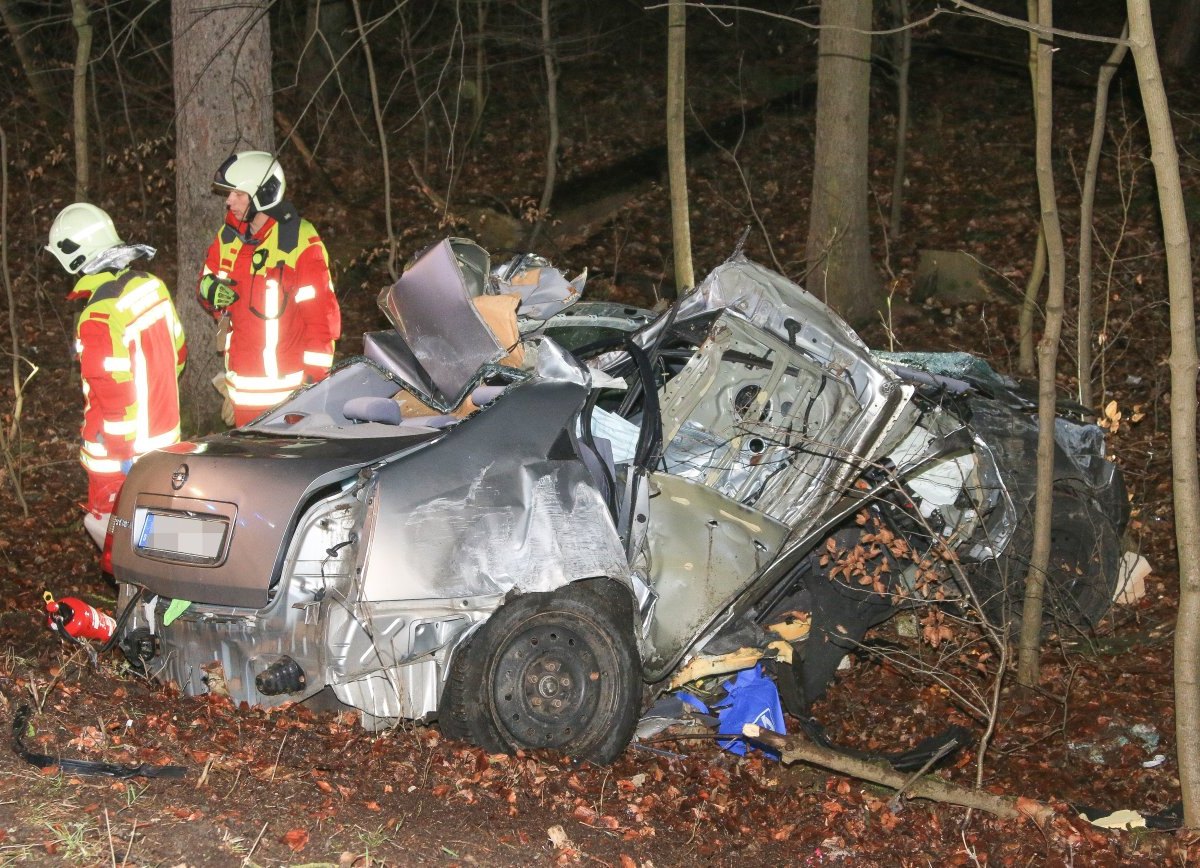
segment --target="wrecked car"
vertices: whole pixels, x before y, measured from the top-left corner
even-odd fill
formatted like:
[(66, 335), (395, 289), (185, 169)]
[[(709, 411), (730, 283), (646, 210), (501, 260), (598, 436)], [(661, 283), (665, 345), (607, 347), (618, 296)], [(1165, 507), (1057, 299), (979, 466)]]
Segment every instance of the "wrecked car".
[[(970, 355), (874, 355), (837, 315), (798, 285), (737, 253), (661, 314), (606, 303), (539, 306), (535, 318), (522, 314), (540, 283), (492, 273), (487, 253), (471, 242), (447, 239), (420, 254), (379, 301), (393, 329), (366, 334), (363, 353), (245, 427), (150, 453), (132, 468), (111, 521), (107, 550), (118, 583), (119, 644), (133, 665), (194, 695), (220, 684), (233, 701), (269, 706), (331, 693), (373, 730), (404, 720), (437, 721), (445, 733), (498, 752), (544, 746), (605, 763), (625, 749), (644, 704), (670, 688), (770, 659), (788, 710), (804, 711), (870, 627), (926, 594), (931, 570), (941, 575), (940, 604), (975, 603), (1000, 622), (1019, 610), (1031, 532), (1037, 409), (1017, 388)], [(1056, 425), (1054, 558), (1046, 586), (1049, 609), (1061, 623), (1085, 629), (1104, 616), (1117, 578), (1126, 501), (1118, 468), (1105, 458), (1103, 432), (1066, 405)], [(835, 581), (835, 564), (869, 534), (887, 534), (886, 568), (865, 581)]]

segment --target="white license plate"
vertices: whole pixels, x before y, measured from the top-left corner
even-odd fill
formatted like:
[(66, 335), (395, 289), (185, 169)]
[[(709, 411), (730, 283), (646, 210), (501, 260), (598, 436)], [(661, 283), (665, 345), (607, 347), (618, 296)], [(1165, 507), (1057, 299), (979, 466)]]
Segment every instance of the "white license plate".
[(150, 554), (181, 556), (186, 559), (193, 560), (216, 561), (220, 555), (228, 524), (223, 520), (176, 514), (147, 511), (136, 548)]

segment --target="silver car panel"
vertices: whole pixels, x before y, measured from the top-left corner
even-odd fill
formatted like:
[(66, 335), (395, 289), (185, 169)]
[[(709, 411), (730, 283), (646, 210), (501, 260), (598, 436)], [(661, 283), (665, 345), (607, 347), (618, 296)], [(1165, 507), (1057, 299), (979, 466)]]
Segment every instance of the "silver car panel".
[(467, 284), (450, 240), (446, 239), (418, 257), (393, 286), (381, 295), (380, 304), (431, 380), (435, 393), (422, 395), (430, 404), (444, 410), (452, 409), (463, 398), (481, 366), (499, 361), (506, 353), (473, 305), (471, 288)]
[(576, 459), (569, 432), (588, 391), (576, 383), (536, 380), (511, 389), (481, 414), (480, 424), (462, 424), (435, 443), (400, 460), (378, 474), (370, 492), (363, 573), (364, 595), (369, 599), (411, 599), (549, 590), (579, 579), (606, 576), (628, 583), (628, 567), (609, 510), (584, 466)]
[(761, 513), (744, 506), (701, 483), (657, 472), (650, 479), (649, 516), (650, 584), (657, 598), (656, 617), (651, 620), (643, 648), (643, 669), (648, 680), (656, 681), (670, 674), (668, 670), (715, 615), (727, 608), (746, 586), (778, 553), (787, 535), (787, 527)]

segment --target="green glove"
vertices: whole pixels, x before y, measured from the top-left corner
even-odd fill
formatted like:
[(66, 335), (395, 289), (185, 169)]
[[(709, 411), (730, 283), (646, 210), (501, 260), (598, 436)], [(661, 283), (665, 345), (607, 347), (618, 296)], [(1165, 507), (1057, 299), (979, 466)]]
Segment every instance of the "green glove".
[(199, 294), (202, 299), (215, 309), (222, 309), (228, 307), (238, 300), (238, 295), (231, 287), (237, 282), (227, 278), (222, 278), (214, 274), (206, 274), (201, 278)]

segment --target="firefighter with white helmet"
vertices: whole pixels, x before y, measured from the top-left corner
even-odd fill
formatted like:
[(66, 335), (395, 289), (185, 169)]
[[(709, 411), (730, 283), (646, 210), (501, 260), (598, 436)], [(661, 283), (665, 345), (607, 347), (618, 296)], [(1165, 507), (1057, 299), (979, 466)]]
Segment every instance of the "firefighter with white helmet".
[(89, 534), (101, 547), (117, 494), (132, 463), (142, 454), (177, 442), (180, 436), (178, 378), (187, 355), (184, 333), (167, 287), (154, 274), (130, 267), (137, 259), (153, 257), (155, 249), (144, 244), (123, 244), (108, 214), (93, 204), (79, 202), (67, 206), (54, 218), (46, 248), (68, 273), (79, 277), (68, 298), (86, 301), (76, 325), (76, 351), (80, 364), (85, 402), (80, 459), (90, 478), (84, 524)]
[(324, 379), (332, 364), (335, 341), (341, 336), (340, 310), (331, 279), (327, 253), (315, 228), (284, 197), (286, 182), (282, 168), (272, 154), (262, 151), (243, 151), (230, 156), (215, 172), (214, 187), (226, 194), (226, 220), (209, 248), (198, 289), (199, 300), (222, 324), (221, 331), (226, 370), (223, 389), (232, 405), (234, 424), (242, 426), (285, 399), (297, 387)]

